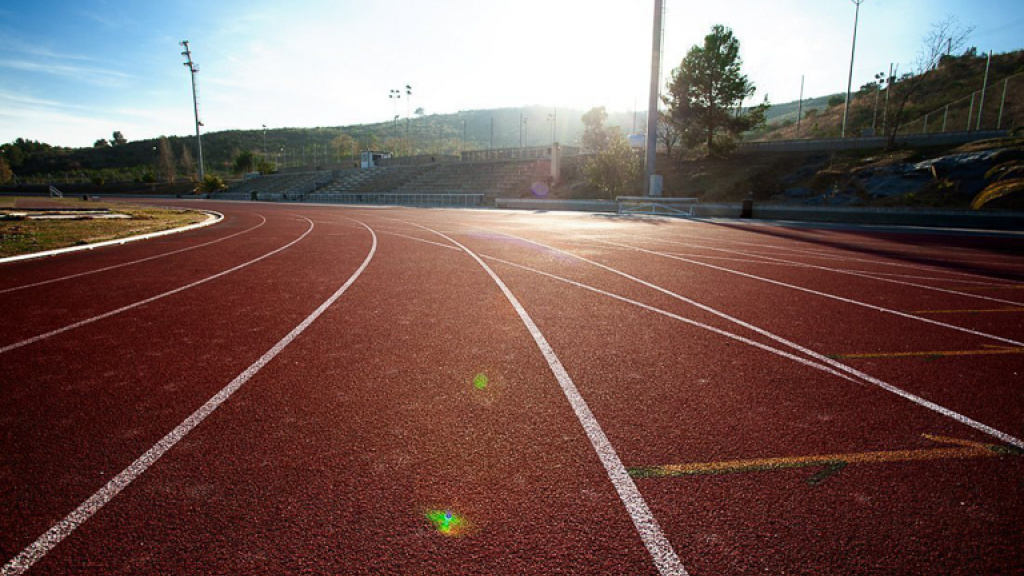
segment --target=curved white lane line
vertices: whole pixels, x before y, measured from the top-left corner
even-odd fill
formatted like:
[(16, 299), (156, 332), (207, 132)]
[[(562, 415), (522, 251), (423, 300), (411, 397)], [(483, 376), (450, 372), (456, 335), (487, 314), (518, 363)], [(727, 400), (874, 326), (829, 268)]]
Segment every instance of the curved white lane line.
[(58, 249), (4, 258), (0, 258), (0, 264), (59, 255), (84, 250), (90, 250), (101, 247), (123, 244), (192, 230), (216, 224), (225, 218), (223, 214), (210, 210), (204, 210), (194, 209), (205, 214), (209, 217), (206, 221), (178, 228), (128, 237), (126, 238)]
[(255, 214), (262, 219), (262, 222), (251, 228), (208, 242), (136, 260), (93, 270), (24, 285), (0, 290), (0, 294), (21, 290), (89, 275), (161, 258), (207, 246), (250, 232), (264, 225), (268, 221), (262, 214)]
[(371, 228), (358, 222), (371, 233), (372, 241), (371, 249), (361, 265), (338, 290), (270, 349), (151, 448), (84, 502), (4, 565), (0, 576), (20, 576), (115, 497), (126, 487), (143, 473), (270, 362), (339, 298), (356, 280), (366, 268), (374, 256), (377, 246), (377, 236)]
[(1022, 302), (1015, 301), (962, 292), (955, 290), (936, 287), (907, 281), (878, 277), (869, 273), (840, 269), (817, 265), (796, 262), (780, 258), (727, 249), (692, 245), (695, 247), (717, 251), (735, 255), (762, 258), (773, 262), (799, 265), (803, 267), (876, 280), (878, 281), (908, 286), (966, 297), (1008, 304), (1018, 306), (1024, 306)]
[(274, 255), (288, 248), (302, 240), (315, 228), (312, 221), (303, 217), (309, 223), (309, 227), (301, 236), (285, 245), (254, 259), (208, 277), (117, 309), (41, 334), (0, 348), (0, 354), (5, 353), (42, 340), (98, 321), (164, 298), (224, 276)]
[(986, 333), (924, 317), (887, 308), (784, 282), (740, 271), (671, 254), (608, 241), (598, 241), (600, 242), (623, 248), (689, 263), (787, 288), (819, 296), (889, 314), (934, 325), (953, 330), (1017, 346), (1024, 347), (1024, 343), (1016, 340)]
[(980, 422), (883, 381), (766, 330), (696, 301), (611, 267), (569, 252), (526, 238), (507, 233), (495, 232), (502, 235), (520, 239), (556, 252), (562, 253), (643, 285), (715, 315), (789, 347), (832, 367), (879, 387), (921, 406), (950, 418), (1013, 446), (1024, 449), (1024, 441)]
[(530, 316), (500, 277), (476, 254), (447, 235), (424, 226), (413, 224), (443, 238), (461, 249), (478, 263), (497, 285), (515, 310), (533, 338), (557, 380), (605, 469), (608, 476), (631, 518), (638, 533), (662, 576), (686, 576), (687, 572), (658, 523), (598, 422), (554, 351)]

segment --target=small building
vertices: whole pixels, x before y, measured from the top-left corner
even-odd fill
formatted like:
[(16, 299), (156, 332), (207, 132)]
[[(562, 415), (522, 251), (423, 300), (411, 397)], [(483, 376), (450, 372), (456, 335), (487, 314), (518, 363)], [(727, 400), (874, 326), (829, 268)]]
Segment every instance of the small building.
[(389, 159), (393, 156), (390, 152), (367, 150), (362, 152), (361, 153), (361, 159), (360, 168), (365, 169), (380, 166), (381, 164), (380, 160)]

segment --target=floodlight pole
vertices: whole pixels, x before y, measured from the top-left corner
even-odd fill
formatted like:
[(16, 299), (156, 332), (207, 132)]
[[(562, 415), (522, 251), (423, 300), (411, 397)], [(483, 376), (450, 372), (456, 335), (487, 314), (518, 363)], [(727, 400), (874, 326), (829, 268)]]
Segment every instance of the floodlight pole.
[(856, 5), (854, 28), (848, 81), (848, 85), (843, 115), (841, 138), (845, 138), (847, 119), (850, 102), (852, 83), (852, 76), (856, 44), (857, 29), (859, 20), (859, 7), (865, 0), (850, 0)]
[(196, 85), (196, 75), (199, 71), (199, 65), (192, 61), (188, 40), (184, 40), (179, 43), (186, 49), (181, 53), (187, 59), (184, 65), (189, 68), (191, 77), (194, 107), (197, 143), (199, 163), (199, 181), (205, 180), (205, 173), (203, 157), (203, 153), (200, 130), (201, 123), (199, 119), (198, 110), (198, 101)]
[(644, 186), (644, 195), (649, 196), (651, 192), (651, 182), (655, 174), (658, 115), (658, 105), (661, 65), (662, 17), (664, 5), (664, 0), (654, 0), (654, 17), (652, 37), (651, 71), (647, 125), (646, 154)]

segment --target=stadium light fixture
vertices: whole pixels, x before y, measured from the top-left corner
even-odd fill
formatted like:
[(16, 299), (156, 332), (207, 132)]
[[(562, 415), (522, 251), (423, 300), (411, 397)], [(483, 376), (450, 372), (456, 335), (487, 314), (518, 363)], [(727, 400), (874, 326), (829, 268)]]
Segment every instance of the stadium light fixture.
[(196, 75), (199, 71), (199, 65), (192, 60), (188, 40), (183, 40), (178, 44), (184, 47), (184, 51), (180, 54), (186, 57), (186, 62), (183, 63), (190, 71), (192, 87), (194, 108), (196, 132), (197, 143), (199, 162), (199, 177), (200, 181), (205, 180), (205, 173), (200, 128), (203, 124), (200, 121), (198, 111), (198, 96), (196, 84)]
[(841, 134), (841, 138), (845, 138), (848, 113), (850, 103), (852, 83), (852, 77), (856, 44), (857, 31), (859, 19), (859, 7), (865, 0), (850, 0), (856, 5), (855, 18), (848, 80), (848, 84), (843, 115)]

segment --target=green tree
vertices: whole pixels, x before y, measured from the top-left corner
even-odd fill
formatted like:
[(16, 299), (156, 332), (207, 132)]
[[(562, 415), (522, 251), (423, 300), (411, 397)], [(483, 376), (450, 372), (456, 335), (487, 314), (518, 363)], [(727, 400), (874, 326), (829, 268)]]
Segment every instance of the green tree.
[(604, 150), (612, 139), (614, 134), (618, 134), (618, 129), (604, 126), (608, 116), (604, 106), (593, 108), (582, 116), (582, 120), (584, 127), (584, 132), (581, 139), (581, 142), (584, 149), (592, 152), (599, 152)]
[(176, 164), (174, 154), (169, 141), (166, 137), (161, 137), (158, 142), (157, 147), (157, 162), (158, 178), (164, 182), (174, 183), (176, 174)]
[(740, 44), (730, 29), (716, 24), (705, 38), (703, 45), (695, 45), (690, 49), (678, 68), (673, 71), (668, 94), (663, 98), (669, 109), (669, 116), (683, 134), (688, 144), (692, 145), (704, 140), (710, 152), (722, 149), (742, 132), (751, 130), (764, 123), (767, 103), (745, 110), (741, 108), (743, 101), (753, 95), (757, 88), (741, 72)]
[(121, 131), (114, 131), (112, 135), (112, 145), (117, 146), (127, 144), (127, 139), (123, 135)]
[(245, 151), (238, 154), (234, 161), (233, 170), (236, 174), (239, 174), (253, 171), (255, 166), (255, 162), (253, 153), (249, 151)]
[(616, 131), (605, 131), (607, 139), (602, 149), (588, 159), (584, 165), (583, 172), (586, 179), (589, 183), (611, 196), (635, 193), (641, 189), (643, 168), (641, 156), (631, 147), (625, 137)]
[(185, 144), (182, 144), (179, 163), (186, 177), (192, 182), (197, 182), (198, 179), (196, 163), (190, 149), (189, 145)]
[(358, 150), (358, 142), (349, 135), (343, 133), (333, 139), (331, 144), (339, 160), (344, 157), (354, 157)]
[(105, 139), (99, 139), (94, 142), (93, 148), (105, 148), (110, 147), (110, 143)]
[(211, 193), (219, 191), (227, 188), (223, 180), (218, 176), (210, 174), (207, 174), (204, 179), (200, 184), (198, 188), (199, 192)]
[(13, 180), (14, 175), (12, 170), (8, 164), (5, 157), (0, 156), (0, 184), (5, 184)]

